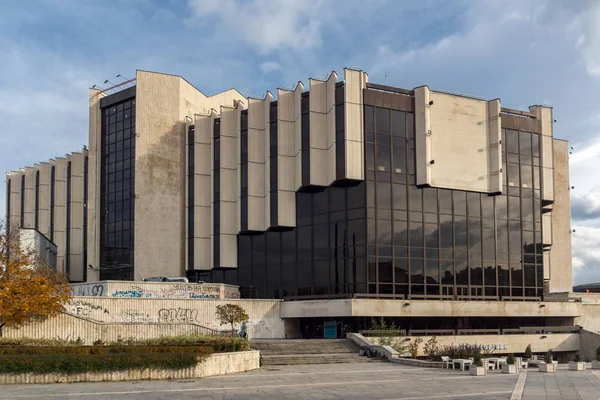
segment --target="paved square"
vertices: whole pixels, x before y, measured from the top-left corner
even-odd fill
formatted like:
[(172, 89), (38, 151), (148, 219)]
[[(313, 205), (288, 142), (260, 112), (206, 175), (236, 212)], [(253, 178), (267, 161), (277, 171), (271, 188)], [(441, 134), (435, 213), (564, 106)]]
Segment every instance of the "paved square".
[(348, 399), (413, 400), (438, 399), (465, 400), (482, 399), (490, 400), (505, 399), (600, 399), (600, 379), (597, 375), (600, 371), (573, 372), (562, 369), (554, 374), (545, 374), (533, 371), (519, 375), (506, 375), (495, 371), (483, 377), (473, 377), (465, 372), (411, 367), (381, 362), (376, 363), (285, 366), (226, 376), (184, 381), (150, 381), (31, 385), (5, 385), (0, 388), (0, 399), (83, 399), (87, 400), (104, 399), (118, 400), (195, 399), (209, 400), (222, 399), (259, 400), (267, 399), (302, 400)]

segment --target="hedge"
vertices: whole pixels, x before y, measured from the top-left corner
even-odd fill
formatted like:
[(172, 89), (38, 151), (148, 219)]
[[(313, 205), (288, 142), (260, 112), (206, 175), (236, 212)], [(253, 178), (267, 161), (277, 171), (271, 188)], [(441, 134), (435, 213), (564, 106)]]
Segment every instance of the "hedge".
[[(138, 340), (129, 339), (125, 341), (121, 340), (111, 343), (105, 343), (98, 341), (95, 347), (114, 346), (148, 346), (152, 347), (165, 346), (208, 346), (213, 348), (214, 352), (224, 352), (247, 351), (251, 349), (249, 342), (245, 339), (233, 337), (196, 336), (190, 335), (188, 336), (168, 336), (154, 339)], [(48, 339), (36, 339), (22, 338), (16, 339), (4, 338), (0, 338), (0, 351), (7, 347), (28, 347), (32, 346), (53, 347), (81, 347), (81, 341), (72, 341)]]
[(95, 346), (65, 347), (17, 346), (15, 347), (0, 347), (0, 356), (5, 355), (37, 355), (60, 354), (90, 354), (95, 355), (118, 354), (133, 354), (156, 353), (193, 353), (199, 355), (209, 355), (213, 353), (213, 348), (209, 346)]
[(191, 352), (155, 353), (122, 353), (100, 354), (59, 354), (29, 355), (25, 358), (21, 355), (0, 355), (0, 373), (62, 373), (109, 372), (140, 369), (162, 369), (173, 370), (193, 367), (209, 355)]
[(137, 341), (133, 341), (131, 345), (156, 346), (190, 346), (194, 345), (205, 346), (209, 346), (213, 348), (215, 352), (224, 352), (247, 351), (251, 349), (249, 342), (245, 339), (232, 337), (218, 337), (196, 336), (174, 336), (170, 337), (164, 337)]

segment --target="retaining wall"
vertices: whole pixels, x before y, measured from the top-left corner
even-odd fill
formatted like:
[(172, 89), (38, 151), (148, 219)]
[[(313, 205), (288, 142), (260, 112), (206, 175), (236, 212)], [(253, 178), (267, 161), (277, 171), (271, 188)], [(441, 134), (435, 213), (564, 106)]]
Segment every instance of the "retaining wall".
[(133, 370), (114, 372), (67, 374), (36, 374), (32, 373), (16, 374), (0, 374), (0, 384), (30, 384), (53, 383), (89, 382), (110, 381), (150, 380), (173, 379), (191, 379), (249, 371), (260, 368), (260, 351), (244, 351), (246, 352), (223, 353), (213, 354), (195, 367), (178, 370), (165, 370), (155, 369)]

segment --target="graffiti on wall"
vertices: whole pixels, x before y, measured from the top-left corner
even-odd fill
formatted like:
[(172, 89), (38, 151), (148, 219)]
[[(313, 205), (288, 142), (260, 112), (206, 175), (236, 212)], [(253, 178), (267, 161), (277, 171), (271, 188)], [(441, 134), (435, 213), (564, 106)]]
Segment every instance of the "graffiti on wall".
[(106, 284), (95, 284), (91, 285), (73, 285), (73, 296), (106, 296)]
[(89, 302), (81, 300), (76, 300), (68, 303), (66, 307), (68, 313), (74, 315), (88, 318), (92, 316), (93, 313), (109, 314), (109, 310), (99, 305), (93, 304)]
[(156, 318), (153, 317), (149, 314), (139, 310), (131, 309), (125, 309), (121, 311), (120, 322), (135, 323), (151, 323), (156, 322)]
[(163, 309), (159, 310), (158, 314), (158, 318), (159, 322), (180, 323), (193, 323), (197, 322), (198, 310), (193, 309), (179, 308), (173, 308), (169, 309)]
[(183, 284), (169, 285), (169, 287), (161, 287), (157, 285), (150, 285), (146, 286), (138, 285), (132, 285), (110, 293), (110, 297), (125, 298), (158, 298), (181, 299), (221, 299), (221, 287), (218, 285), (205, 285)]

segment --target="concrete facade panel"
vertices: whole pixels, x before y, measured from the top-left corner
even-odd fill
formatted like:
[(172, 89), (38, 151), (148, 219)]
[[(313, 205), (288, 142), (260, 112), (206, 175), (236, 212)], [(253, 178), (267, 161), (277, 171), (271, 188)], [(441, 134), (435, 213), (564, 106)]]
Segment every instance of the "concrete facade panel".
[(35, 228), (35, 175), (35, 169), (31, 167), (23, 168), (23, 174), (25, 177), (24, 209), (23, 228)]
[(39, 193), (38, 230), (49, 239), (50, 237), (50, 179), (51, 175), (50, 168), (51, 168), (49, 163), (44, 162), (39, 164), (40, 177), (39, 180)]
[(553, 245), (550, 251), (550, 266), (551, 270), (550, 275), (549, 292), (571, 292), (573, 285), (572, 270), (571, 231), (571, 227), (569, 167), (569, 142), (558, 140), (554, 140), (554, 153), (553, 157), (554, 163), (554, 202), (552, 206), (551, 218), (552, 228), (552, 241)]

